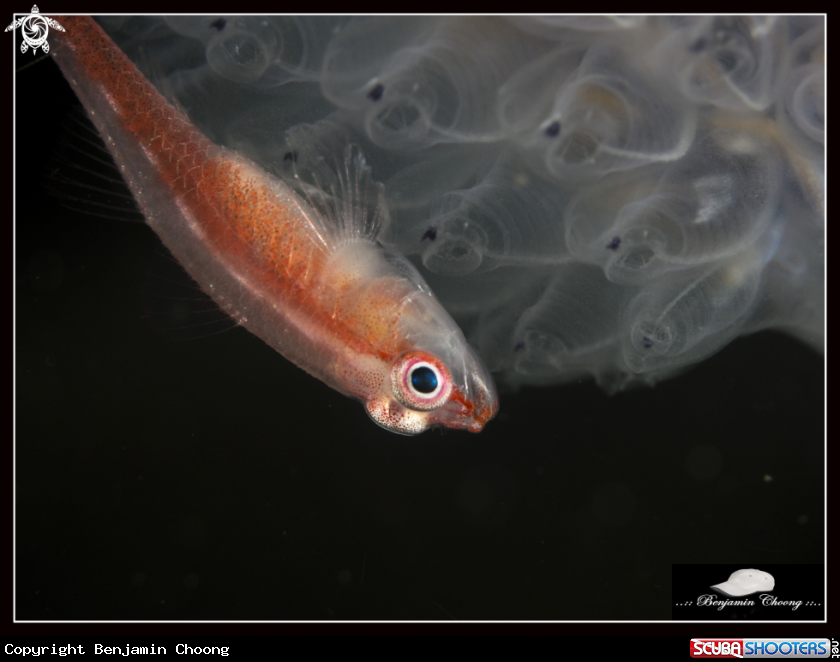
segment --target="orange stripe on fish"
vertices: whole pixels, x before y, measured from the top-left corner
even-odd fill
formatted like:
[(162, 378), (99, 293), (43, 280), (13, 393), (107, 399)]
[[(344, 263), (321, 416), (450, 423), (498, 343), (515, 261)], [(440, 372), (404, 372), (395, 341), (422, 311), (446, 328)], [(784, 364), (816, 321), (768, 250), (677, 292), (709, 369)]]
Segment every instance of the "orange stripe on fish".
[(361, 400), (375, 423), (395, 432), (413, 435), (435, 425), (479, 431), (495, 415), (499, 403), (491, 376), (461, 332), (408, 261), (381, 248), (375, 241), (380, 219), (386, 214), (381, 186), (375, 184), (360, 152), (349, 145), (330, 191), (320, 191), (321, 206), (244, 157), (209, 141), (181, 112), (168, 102), (90, 17), (56, 17), (67, 32), (57, 35), (53, 54), (96, 125), (151, 226), (194, 279), (232, 317), (299, 366), (341, 392)]

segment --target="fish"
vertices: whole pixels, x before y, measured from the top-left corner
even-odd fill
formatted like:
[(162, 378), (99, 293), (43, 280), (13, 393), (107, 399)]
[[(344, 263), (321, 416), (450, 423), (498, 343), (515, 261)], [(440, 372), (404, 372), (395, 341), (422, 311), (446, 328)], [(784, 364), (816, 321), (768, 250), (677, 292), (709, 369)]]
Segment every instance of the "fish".
[(275, 176), (239, 153), (212, 142), (149, 81), (90, 16), (55, 16), (66, 32), (56, 35), (52, 54), (103, 139), (149, 225), (196, 283), (233, 319), (297, 365), (341, 393), (361, 401), (372, 420), (384, 429), (403, 435), (415, 435), (435, 426), (479, 432), (497, 414), (499, 399), (492, 375), (411, 262), (376, 241), (388, 211), (381, 184), (376, 183), (360, 149), (349, 143), (336, 161), (328, 191)]

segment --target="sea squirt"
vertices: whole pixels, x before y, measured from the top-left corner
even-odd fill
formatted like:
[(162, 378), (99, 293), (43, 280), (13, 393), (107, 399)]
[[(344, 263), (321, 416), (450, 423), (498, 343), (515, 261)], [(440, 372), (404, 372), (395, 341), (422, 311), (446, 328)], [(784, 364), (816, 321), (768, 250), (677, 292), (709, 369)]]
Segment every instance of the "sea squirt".
[(501, 383), (512, 385), (558, 383), (592, 375), (607, 391), (656, 382), (710, 356), (738, 336), (770, 327), (787, 331), (820, 349), (824, 333), (824, 17), (781, 17), (268, 17), (213, 16), (103, 19), (106, 29), (136, 62), (153, 62), (163, 84), (209, 137), (275, 173), (290, 168), (290, 152), (304, 165), (338, 153), (347, 142), (357, 143), (383, 186), (388, 210), (378, 240), (395, 253), (409, 257)]

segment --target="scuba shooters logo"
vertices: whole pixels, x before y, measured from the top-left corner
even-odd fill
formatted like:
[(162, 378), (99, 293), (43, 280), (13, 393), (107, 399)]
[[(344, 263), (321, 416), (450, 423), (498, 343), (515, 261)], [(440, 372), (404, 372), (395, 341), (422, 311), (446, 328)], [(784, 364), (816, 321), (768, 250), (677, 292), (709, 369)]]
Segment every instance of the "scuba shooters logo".
[(739, 639), (691, 639), (691, 657), (699, 657), (703, 658), (714, 657), (743, 658), (743, 641)]
[(831, 657), (831, 646), (828, 639), (717, 639), (693, 638), (690, 642), (690, 657), (695, 658), (826, 658)]

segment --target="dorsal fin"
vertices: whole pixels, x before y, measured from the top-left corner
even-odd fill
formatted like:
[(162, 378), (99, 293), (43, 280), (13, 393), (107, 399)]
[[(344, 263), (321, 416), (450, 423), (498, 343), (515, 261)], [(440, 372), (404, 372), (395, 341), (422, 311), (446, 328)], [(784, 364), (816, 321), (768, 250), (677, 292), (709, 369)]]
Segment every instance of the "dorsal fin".
[(384, 195), (384, 186), (374, 180), (371, 168), (357, 145), (344, 139), (332, 136), (327, 140), (318, 139), (305, 127), (287, 133), (287, 150), (280, 168), (282, 177), (309, 205), (314, 212), (316, 229), (330, 247), (334, 248), (348, 242), (357, 241), (375, 242), (388, 213)]

